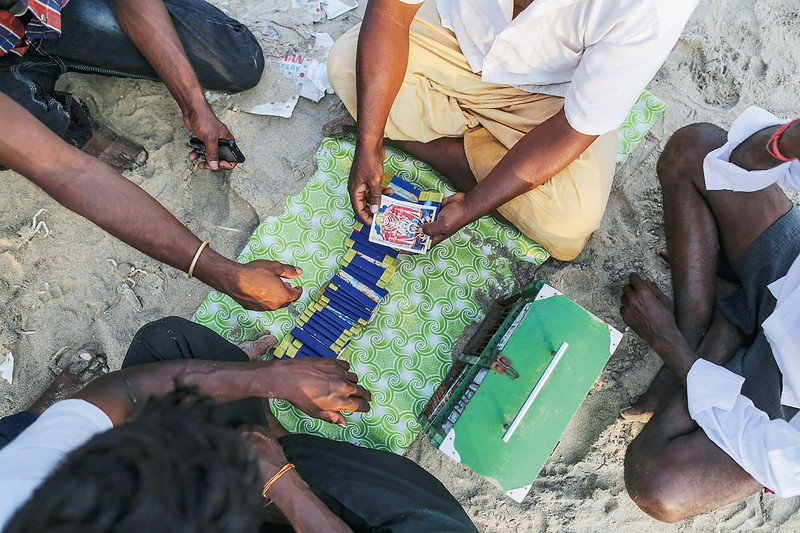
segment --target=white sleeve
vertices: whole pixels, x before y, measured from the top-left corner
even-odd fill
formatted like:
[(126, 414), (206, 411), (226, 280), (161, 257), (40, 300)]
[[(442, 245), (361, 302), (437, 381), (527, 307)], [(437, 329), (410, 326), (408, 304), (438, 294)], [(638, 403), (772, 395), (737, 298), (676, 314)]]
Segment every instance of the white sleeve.
[(27, 429), (0, 451), (0, 515), (0, 530), (3, 530), (10, 519), (28, 500), (36, 489), (60, 464), (69, 453), (81, 446), (95, 435), (112, 428), (113, 424), (107, 415), (96, 406), (83, 400), (69, 399), (55, 404), (49, 408)]
[(681, 2), (681, 7), (675, 6), (680, 15), (674, 15), (671, 19), (643, 29), (635, 35), (616, 41), (613, 34), (588, 47), (584, 51), (565, 96), (564, 110), (567, 120), (572, 128), (585, 135), (601, 135), (619, 127), (626, 118), (636, 101), (658, 71), (675, 45), (697, 2)]
[(800, 190), (800, 160), (783, 163), (769, 170), (749, 171), (730, 162), (730, 156), (734, 149), (754, 134), (766, 128), (789, 122), (789, 120), (781, 120), (771, 113), (754, 106), (749, 108), (738, 117), (731, 126), (726, 144), (705, 156), (703, 167), (706, 186), (708, 190), (729, 190), (743, 192), (752, 192), (761, 190), (773, 184), (778, 183), (795, 190)]
[(756, 408), (750, 400), (741, 394), (741, 387), (744, 382), (743, 378), (718, 365), (700, 359), (694, 363), (687, 376), (688, 403), (690, 415), (702, 428), (708, 437), (760, 483), (782, 497), (800, 496), (800, 429), (782, 419), (770, 420), (764, 412)]

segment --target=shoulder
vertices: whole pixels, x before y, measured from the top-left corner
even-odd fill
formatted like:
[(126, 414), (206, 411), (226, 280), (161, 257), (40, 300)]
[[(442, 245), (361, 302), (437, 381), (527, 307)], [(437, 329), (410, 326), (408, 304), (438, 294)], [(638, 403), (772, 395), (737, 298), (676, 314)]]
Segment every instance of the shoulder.
[(83, 400), (71, 399), (57, 403), (48, 409), (28, 428), (13, 441), (0, 451), (0, 470), (3, 474), (0, 484), (0, 494), (5, 495), (0, 501), (0, 529), (30, 497), (36, 489), (58, 466), (69, 453), (81, 446), (94, 436), (113, 427), (111, 421), (104, 412), (92, 404)]

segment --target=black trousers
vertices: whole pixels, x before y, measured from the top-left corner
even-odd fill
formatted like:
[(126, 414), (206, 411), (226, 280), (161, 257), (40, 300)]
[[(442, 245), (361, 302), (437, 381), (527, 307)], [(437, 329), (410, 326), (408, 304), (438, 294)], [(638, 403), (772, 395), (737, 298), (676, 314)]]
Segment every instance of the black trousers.
[[(72, 71), (112, 76), (158, 80), (157, 74), (119, 26), (107, 0), (75, 0), (62, 9), (62, 34), (59, 38), (36, 40), (22, 58), (10, 53), (0, 58), (0, 90), (30, 112), (55, 133), (74, 146), (81, 147), (92, 137), (91, 127), (86, 108), (69, 95), (54, 91), (56, 82), (62, 74)], [(163, 0), (189, 60), (203, 88), (231, 92), (238, 92), (257, 85), (263, 71), (264, 61), (261, 47), (247, 27), (203, 0)]]
[[(412, 461), (390, 452), (373, 450), (314, 436), (297, 434), (286, 436), (279, 439), (287, 457), (318, 497), (355, 531), (411, 533), (428, 532), (473, 532), (477, 530), (457, 501), (437, 479)], [(181, 318), (169, 317), (147, 324), (136, 334), (123, 363), (123, 368), (165, 360), (190, 359), (240, 362), (249, 360), (244, 352), (209, 329)], [(245, 423), (267, 425), (261, 400), (252, 398), (218, 406), (218, 420), (233, 427)]]

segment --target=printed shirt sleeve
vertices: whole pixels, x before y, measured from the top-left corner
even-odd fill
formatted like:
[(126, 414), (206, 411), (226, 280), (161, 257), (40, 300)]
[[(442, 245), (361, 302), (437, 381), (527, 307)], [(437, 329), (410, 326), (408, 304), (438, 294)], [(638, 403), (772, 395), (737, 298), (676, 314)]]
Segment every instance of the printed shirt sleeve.
[(764, 412), (756, 408), (750, 400), (741, 394), (741, 387), (744, 382), (743, 378), (718, 365), (700, 359), (694, 363), (687, 376), (688, 407), (691, 416), (700, 426), (709, 438), (760, 483), (782, 497), (800, 496), (800, 430), (795, 425), (782, 419), (770, 420)]
[(800, 190), (800, 162), (796, 160), (783, 163), (769, 170), (749, 171), (730, 162), (730, 156), (734, 149), (754, 134), (766, 128), (789, 122), (788, 120), (782, 120), (765, 110), (757, 107), (750, 107), (734, 121), (728, 134), (728, 140), (725, 145), (709, 153), (704, 160), (704, 174), (707, 190), (729, 190), (743, 192), (752, 192), (761, 190), (773, 184), (778, 183), (795, 190)]
[(112, 422), (102, 410), (88, 402), (76, 399), (69, 399), (55, 404), (44, 412), (31, 426), (0, 451), (0, 495), (0, 530), (2, 530), (15, 513), (26, 503), (36, 489), (59, 465), (69, 453), (81, 446), (95, 435), (113, 427)]

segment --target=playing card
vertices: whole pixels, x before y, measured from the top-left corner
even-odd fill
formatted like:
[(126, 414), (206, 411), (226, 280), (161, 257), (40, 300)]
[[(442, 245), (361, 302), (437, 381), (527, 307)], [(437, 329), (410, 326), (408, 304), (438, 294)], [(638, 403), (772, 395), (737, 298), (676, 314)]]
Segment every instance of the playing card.
[(422, 232), (421, 224), (434, 221), (437, 210), (435, 206), (426, 206), (398, 200), (383, 195), (380, 208), (373, 218), (369, 239), (373, 243), (415, 253), (426, 253), (430, 246), (430, 237)]

